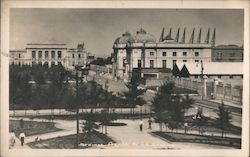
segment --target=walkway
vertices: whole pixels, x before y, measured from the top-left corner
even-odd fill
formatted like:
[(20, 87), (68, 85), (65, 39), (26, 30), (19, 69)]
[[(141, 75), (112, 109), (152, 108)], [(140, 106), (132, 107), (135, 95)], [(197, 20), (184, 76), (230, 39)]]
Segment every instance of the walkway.
[[(126, 123), (126, 126), (108, 126), (108, 135), (118, 143), (112, 146), (105, 146), (102, 148), (111, 149), (125, 148), (130, 149), (212, 149), (232, 149), (231, 147), (227, 147), (204, 144), (187, 143), (183, 142), (170, 142), (164, 139), (159, 138), (154, 136), (149, 133), (152, 131), (159, 131), (159, 125), (154, 123), (152, 125), (152, 130), (148, 129), (147, 119), (143, 119), (144, 122), (143, 131), (139, 131), (139, 120), (128, 120), (122, 119), (115, 122)], [(36, 137), (43, 139), (47, 139), (54, 138), (60, 136), (64, 136), (76, 133), (75, 132), (75, 121), (59, 120), (54, 120), (56, 127), (60, 128), (65, 130), (55, 132), (32, 136), (26, 137), (25, 143), (34, 142)], [(17, 139), (15, 144), (14, 149), (26, 149), (30, 148), (27, 145), (21, 146), (19, 139)], [(101, 131), (101, 127), (100, 129), (99, 131)], [(230, 136), (232, 135), (227, 135)]]
[(143, 119), (144, 123), (143, 129), (142, 133), (139, 129), (139, 120), (117, 120), (116, 122), (122, 123), (126, 123), (128, 125), (124, 126), (108, 126), (108, 136), (109, 136), (117, 142), (114, 146), (107, 146), (103, 148), (114, 149), (120, 148), (135, 149), (197, 149), (233, 149), (231, 148), (222, 146), (218, 146), (205, 144), (178, 142), (171, 142), (154, 136), (149, 133), (152, 131), (158, 131), (159, 129), (159, 125), (154, 123), (152, 125), (152, 130), (148, 129), (147, 119)]

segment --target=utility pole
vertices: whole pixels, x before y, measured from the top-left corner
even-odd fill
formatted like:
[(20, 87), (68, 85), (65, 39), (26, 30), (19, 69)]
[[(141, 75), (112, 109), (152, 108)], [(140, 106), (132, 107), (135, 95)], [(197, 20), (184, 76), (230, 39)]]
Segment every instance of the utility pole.
[(77, 128), (77, 132), (75, 133), (77, 133), (76, 138), (76, 147), (78, 150), (79, 140), (79, 101), (78, 86), (79, 86), (78, 79), (78, 70), (76, 67), (76, 79), (75, 77), (76, 81), (76, 121), (77, 125), (76, 123)]
[(203, 78), (204, 73), (203, 75), (204, 67), (203, 66), (203, 62), (201, 59), (201, 81), (203, 85), (202, 88), (202, 101), (204, 98), (204, 91), (205, 87), (203, 86), (205, 86), (204, 81), (204, 76)]

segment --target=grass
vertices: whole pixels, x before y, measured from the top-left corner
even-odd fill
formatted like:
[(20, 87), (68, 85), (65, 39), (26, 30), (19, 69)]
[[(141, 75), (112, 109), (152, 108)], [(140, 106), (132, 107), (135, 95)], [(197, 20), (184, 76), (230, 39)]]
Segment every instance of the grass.
[[(28, 143), (29, 146), (34, 149), (73, 149), (75, 148), (76, 140), (76, 135), (74, 134), (75, 135), (70, 135), (59, 137), (43, 140), (36, 142), (34, 142)], [(107, 136), (106, 135), (96, 131), (95, 131), (88, 133), (88, 137), (86, 133), (80, 133), (79, 135), (80, 139), (80, 143), (84, 143), (86, 145), (79, 145), (78, 149), (85, 149), (91, 147), (91, 145), (95, 144), (99, 144), (106, 145), (111, 142), (114, 143), (116, 142)]]
[(226, 137), (222, 138), (221, 136), (210, 136), (204, 135), (188, 134), (169, 132), (151, 132), (155, 135), (165, 139), (172, 142), (185, 142), (196, 143), (209, 144), (225, 146), (232, 147), (240, 149), (241, 147), (241, 139), (237, 138), (232, 138)]
[[(18, 136), (23, 130), (26, 135), (26, 136), (30, 136), (35, 135), (42, 134), (46, 133), (53, 132), (61, 130), (61, 129), (55, 127), (55, 123), (51, 122), (41, 122), (29, 121), (25, 121), (21, 122), (21, 120), (10, 120), (9, 127), (10, 132), (12, 130), (14, 131), (16, 136)], [(21, 124), (22, 123), (24, 124)]]

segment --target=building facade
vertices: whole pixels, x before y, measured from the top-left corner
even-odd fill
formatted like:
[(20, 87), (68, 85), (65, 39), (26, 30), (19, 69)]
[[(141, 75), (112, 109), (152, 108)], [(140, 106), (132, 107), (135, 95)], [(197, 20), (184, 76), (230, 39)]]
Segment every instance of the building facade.
[(205, 62), (212, 62), (212, 49), (215, 44), (215, 28), (211, 40), (210, 39), (210, 29), (208, 29), (204, 42), (201, 41), (201, 28), (199, 31), (197, 38), (194, 37), (195, 29), (194, 29), (188, 42), (186, 42), (186, 29), (184, 28), (180, 39), (180, 29), (178, 29), (176, 36), (172, 39), (171, 28), (167, 36), (164, 35), (164, 28), (163, 28), (159, 41), (156, 41), (156, 38), (152, 35), (148, 33), (142, 28), (133, 35), (127, 32), (123, 34), (115, 40), (113, 47), (114, 53), (114, 75), (117, 77), (130, 77), (133, 69), (136, 68), (168, 68), (172, 69), (174, 64), (180, 62), (199, 62), (201, 59)]
[(215, 47), (214, 47), (212, 51), (212, 61), (215, 62), (243, 62), (243, 46), (240, 47), (236, 45), (219, 45)]
[(33, 64), (46, 65), (51, 66), (60, 64), (69, 69), (74, 68), (75, 65), (79, 65), (83, 66), (87, 64), (88, 63), (87, 56), (89, 54), (85, 48), (83, 43), (77, 45), (77, 48), (67, 48), (67, 44), (41, 44), (33, 43), (31, 44), (27, 44), (27, 46), (25, 50), (10, 50), (10, 64), (22, 65), (26, 64), (27, 65), (35, 65)]

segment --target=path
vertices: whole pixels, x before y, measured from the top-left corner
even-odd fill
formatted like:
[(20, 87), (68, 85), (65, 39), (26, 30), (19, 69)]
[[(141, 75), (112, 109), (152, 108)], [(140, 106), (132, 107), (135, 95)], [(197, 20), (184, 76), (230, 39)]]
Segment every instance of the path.
[[(159, 131), (159, 125), (154, 123), (152, 125), (152, 130), (148, 129), (147, 119), (143, 119), (144, 123), (143, 127), (143, 131), (139, 131), (139, 120), (130, 120), (122, 119), (115, 122), (126, 123), (126, 126), (108, 126), (108, 135), (117, 142), (114, 146), (104, 146), (104, 148), (109, 149), (127, 148), (132, 149), (195, 149), (212, 149), (210, 148), (217, 149), (221, 148), (226, 149), (232, 149), (231, 147), (227, 147), (204, 144), (187, 143), (183, 142), (170, 142), (164, 139), (159, 138), (154, 136), (149, 133), (152, 131)], [(38, 137), (42, 139), (47, 139), (54, 138), (60, 136), (64, 136), (76, 133), (75, 126), (75, 121), (59, 120), (53, 120), (56, 124), (55, 126), (64, 130), (55, 132), (48, 133), (26, 137), (25, 142), (26, 143), (35, 141), (35, 138)], [(15, 143), (14, 149), (18, 149), (23, 148), (27, 149), (29, 148), (26, 144), (22, 147), (18, 138), (16, 144)], [(99, 131), (101, 132), (101, 127)]]
[(222, 146), (218, 146), (205, 144), (178, 142), (171, 142), (154, 136), (149, 133), (152, 131), (158, 131), (159, 129), (159, 125), (154, 123), (152, 125), (152, 130), (148, 129), (147, 119), (144, 119), (144, 124), (142, 133), (139, 129), (139, 120), (118, 120), (115, 122), (125, 123), (128, 125), (124, 126), (109, 126), (108, 129), (108, 136), (109, 136), (117, 142), (114, 146), (107, 146), (103, 148), (114, 149), (120, 148), (139, 149), (195, 149), (193, 148), (202, 149), (233, 149), (231, 148)]

